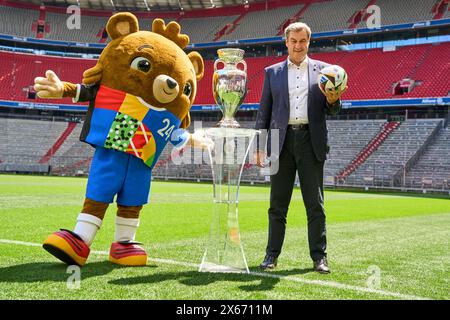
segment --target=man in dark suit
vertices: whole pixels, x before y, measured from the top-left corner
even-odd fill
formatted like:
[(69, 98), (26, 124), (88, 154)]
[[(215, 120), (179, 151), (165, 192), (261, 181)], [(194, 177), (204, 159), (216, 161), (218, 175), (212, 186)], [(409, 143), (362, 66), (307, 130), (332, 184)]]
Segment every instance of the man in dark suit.
[[(278, 172), (271, 175), (270, 207), (268, 211), (269, 221), (268, 241), (265, 258), (260, 266), (263, 270), (276, 268), (278, 256), (281, 252), (285, 234), (287, 213), (292, 194), (296, 173), (298, 172), (303, 199), (307, 215), (309, 248), (314, 270), (321, 273), (329, 273), (326, 249), (326, 227), (323, 191), (323, 174), (324, 164), (329, 148), (327, 142), (326, 114), (337, 114), (341, 109), (340, 95), (346, 90), (340, 91), (322, 92), (317, 83), (318, 73), (329, 64), (311, 59), (307, 55), (312, 30), (306, 24), (297, 22), (288, 26), (285, 31), (286, 45), (288, 49), (288, 59), (282, 62), (266, 68), (263, 90), (255, 128), (269, 130), (267, 149), (272, 162), (277, 161)], [(258, 166), (263, 167), (267, 155), (263, 150), (266, 143), (265, 139), (260, 139), (255, 157)], [(278, 150), (271, 149), (271, 136), (275, 137), (274, 130), (278, 130)]]

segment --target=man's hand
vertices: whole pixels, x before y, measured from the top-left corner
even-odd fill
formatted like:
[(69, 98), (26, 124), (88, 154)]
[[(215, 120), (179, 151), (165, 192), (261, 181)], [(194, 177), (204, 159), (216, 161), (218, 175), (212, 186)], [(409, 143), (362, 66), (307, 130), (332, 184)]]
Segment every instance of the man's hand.
[[(328, 104), (332, 105), (333, 104), (340, 99), (341, 95), (348, 89), (348, 86), (345, 87), (342, 91), (340, 86), (337, 90), (335, 88), (329, 89), (331, 90), (326, 90), (325, 92), (321, 90), (325, 95), (327, 100)], [(320, 89), (320, 86), (319, 87)]]
[(254, 161), (258, 167), (262, 168), (266, 167), (266, 162), (267, 156), (265, 152), (263, 151), (256, 151), (254, 154)]
[(213, 140), (202, 135), (197, 133), (193, 133), (195, 134), (190, 134), (189, 140), (190, 146), (194, 148), (209, 149), (211, 148), (212, 149), (214, 148), (214, 144)]
[(62, 98), (64, 91), (64, 87), (62, 82), (53, 71), (47, 69), (45, 76), (47, 77), (36, 77), (34, 80), (34, 89), (36, 90), (38, 97), (43, 98)]

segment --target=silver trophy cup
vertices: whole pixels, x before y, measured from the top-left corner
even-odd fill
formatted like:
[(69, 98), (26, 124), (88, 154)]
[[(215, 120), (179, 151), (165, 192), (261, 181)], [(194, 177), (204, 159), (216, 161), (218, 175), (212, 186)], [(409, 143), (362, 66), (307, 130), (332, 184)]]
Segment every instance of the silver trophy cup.
[[(235, 128), (240, 127), (238, 123), (234, 118), (236, 112), (244, 101), (247, 90), (247, 67), (246, 63), (243, 59), (244, 55), (244, 50), (233, 48), (225, 48), (217, 50), (219, 58), (214, 62), (214, 71), (212, 84), (213, 88), (213, 93), (215, 101), (222, 112), (223, 116), (222, 120), (218, 124), (219, 127), (230, 127)], [(219, 63), (224, 63), (224, 68), (220, 69), (217, 69)], [(243, 70), (238, 68), (239, 63), (243, 65)]]

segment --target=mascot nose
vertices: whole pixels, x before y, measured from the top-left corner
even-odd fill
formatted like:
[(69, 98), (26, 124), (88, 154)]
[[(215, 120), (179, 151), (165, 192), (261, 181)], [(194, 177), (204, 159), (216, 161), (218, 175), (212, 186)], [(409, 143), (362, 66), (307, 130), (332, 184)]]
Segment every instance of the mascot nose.
[(171, 102), (176, 99), (180, 89), (178, 84), (176, 80), (169, 76), (164, 74), (161, 74), (156, 77), (153, 83), (153, 95), (159, 102), (163, 103), (167, 103)]
[(177, 82), (176, 82), (169, 78), (167, 78), (166, 82), (168, 86), (170, 89), (174, 89), (177, 85)]

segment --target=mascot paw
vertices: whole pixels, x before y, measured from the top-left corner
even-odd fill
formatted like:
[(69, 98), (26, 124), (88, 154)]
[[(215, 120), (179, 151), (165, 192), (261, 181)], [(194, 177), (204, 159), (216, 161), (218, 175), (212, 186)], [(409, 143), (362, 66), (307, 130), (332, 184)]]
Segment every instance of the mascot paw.
[(120, 265), (129, 266), (145, 266), (147, 262), (147, 254), (145, 250), (135, 242), (114, 242), (111, 246), (109, 257), (109, 261), (116, 264)]
[(69, 265), (74, 265), (83, 266), (86, 262), (87, 259), (90, 252), (89, 246), (77, 235), (69, 230), (61, 229), (61, 230), (52, 234), (48, 236), (43, 245), (43, 248), (55, 257)]

